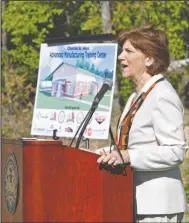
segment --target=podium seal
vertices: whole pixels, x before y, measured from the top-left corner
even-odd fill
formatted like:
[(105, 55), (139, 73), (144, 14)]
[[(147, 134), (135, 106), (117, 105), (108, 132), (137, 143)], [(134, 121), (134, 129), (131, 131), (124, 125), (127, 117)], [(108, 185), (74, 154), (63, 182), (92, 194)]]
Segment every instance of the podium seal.
[(8, 211), (11, 215), (14, 214), (14, 213), (16, 209), (18, 196), (18, 185), (19, 181), (17, 164), (15, 155), (11, 152), (9, 153), (8, 154), (5, 162), (4, 177), (4, 193), (6, 206), (8, 210)]

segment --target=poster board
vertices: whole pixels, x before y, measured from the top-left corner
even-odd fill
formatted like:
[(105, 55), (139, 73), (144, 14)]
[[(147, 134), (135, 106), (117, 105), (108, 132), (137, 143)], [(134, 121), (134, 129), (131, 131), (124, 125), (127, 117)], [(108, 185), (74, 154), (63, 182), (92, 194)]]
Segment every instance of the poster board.
[(69, 44), (49, 45), (46, 43), (41, 44), (36, 94), (31, 131), (31, 135), (49, 136), (53, 136), (53, 130), (57, 128), (57, 136), (72, 138), (76, 132), (90, 108), (95, 96), (101, 88), (106, 78), (111, 79), (113, 83), (112, 89), (108, 90), (100, 102), (89, 123), (83, 137), (97, 139), (106, 139), (108, 138), (115, 84), (116, 67), (117, 57), (117, 43), (79, 43)]

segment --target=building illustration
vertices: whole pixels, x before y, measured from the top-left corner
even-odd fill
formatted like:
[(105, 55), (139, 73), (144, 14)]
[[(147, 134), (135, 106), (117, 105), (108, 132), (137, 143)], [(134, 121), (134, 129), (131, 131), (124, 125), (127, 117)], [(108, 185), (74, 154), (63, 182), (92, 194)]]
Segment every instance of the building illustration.
[(94, 94), (95, 95), (99, 90), (102, 87), (104, 78), (96, 75), (93, 73), (76, 66), (71, 65), (63, 62), (48, 76), (43, 80), (40, 83), (40, 92), (48, 93), (49, 94), (54, 97), (60, 97), (77, 98), (81, 98), (82, 96), (86, 96), (90, 94)]

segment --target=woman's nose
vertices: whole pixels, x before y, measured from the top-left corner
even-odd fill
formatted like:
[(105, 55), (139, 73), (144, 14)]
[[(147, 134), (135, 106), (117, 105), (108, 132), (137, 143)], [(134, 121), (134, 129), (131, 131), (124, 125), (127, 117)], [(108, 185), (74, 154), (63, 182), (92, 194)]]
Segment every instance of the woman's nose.
[(124, 56), (122, 51), (118, 57), (119, 60), (124, 59)]

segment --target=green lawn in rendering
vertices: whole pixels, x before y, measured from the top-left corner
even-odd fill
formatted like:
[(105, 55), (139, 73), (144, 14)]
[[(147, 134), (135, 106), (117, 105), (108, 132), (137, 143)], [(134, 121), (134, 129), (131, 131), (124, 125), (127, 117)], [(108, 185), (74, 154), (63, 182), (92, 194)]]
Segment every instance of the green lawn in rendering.
[[(40, 92), (38, 92), (36, 106), (39, 109), (69, 109), (84, 110), (88, 111), (89, 110), (94, 99), (94, 95), (82, 96), (80, 100), (79, 98), (74, 99), (66, 97), (59, 97), (59, 98), (51, 96), (51, 95), (46, 93)], [(109, 111), (110, 98), (110, 94), (108, 93), (109, 94), (105, 94), (99, 104), (98, 111), (106, 111), (108, 110), (100, 107), (101, 106), (107, 106)]]

